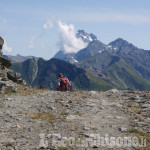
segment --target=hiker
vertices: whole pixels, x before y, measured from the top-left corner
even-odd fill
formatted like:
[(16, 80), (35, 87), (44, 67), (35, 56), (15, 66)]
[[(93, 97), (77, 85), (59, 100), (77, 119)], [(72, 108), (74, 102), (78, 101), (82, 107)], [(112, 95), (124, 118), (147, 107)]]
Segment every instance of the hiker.
[(61, 73), (59, 73), (58, 76), (59, 77), (58, 82), (56, 89), (56, 90), (61, 91), (69, 91), (71, 87), (71, 83), (69, 82), (68, 78), (63, 77), (63, 74)]

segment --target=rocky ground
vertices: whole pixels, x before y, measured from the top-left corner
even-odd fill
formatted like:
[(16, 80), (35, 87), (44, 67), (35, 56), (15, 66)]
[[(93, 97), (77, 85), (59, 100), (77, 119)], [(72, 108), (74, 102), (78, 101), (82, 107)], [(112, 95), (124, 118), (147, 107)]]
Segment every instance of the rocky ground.
[[(106, 92), (86, 91), (60, 92), (45, 90), (29, 89), (25, 89), (14, 93), (0, 94), (0, 150), (34, 150), (45, 149), (56, 150), (54, 149), (63, 150), (68, 150), (72, 149), (77, 150), (87, 150), (96, 149), (101, 150), (114, 149), (133, 149), (140, 150), (149, 149), (150, 135), (150, 92), (130, 91), (121, 91), (114, 89)], [(124, 137), (127, 137), (131, 139), (132, 143), (128, 145), (124, 145)], [(141, 144), (144, 148), (137, 146), (137, 143), (133, 141), (133, 137)], [(114, 137), (114, 144), (109, 142), (110, 137)], [(103, 144), (99, 142), (103, 140)]]

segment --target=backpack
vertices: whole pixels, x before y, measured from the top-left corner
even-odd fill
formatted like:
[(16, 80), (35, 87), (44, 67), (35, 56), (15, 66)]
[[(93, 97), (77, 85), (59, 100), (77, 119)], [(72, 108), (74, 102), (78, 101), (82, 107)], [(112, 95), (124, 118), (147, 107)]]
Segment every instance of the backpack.
[(61, 79), (60, 83), (60, 87), (62, 91), (67, 91), (69, 89), (69, 85), (68, 80), (67, 78), (61, 78), (60, 81)]

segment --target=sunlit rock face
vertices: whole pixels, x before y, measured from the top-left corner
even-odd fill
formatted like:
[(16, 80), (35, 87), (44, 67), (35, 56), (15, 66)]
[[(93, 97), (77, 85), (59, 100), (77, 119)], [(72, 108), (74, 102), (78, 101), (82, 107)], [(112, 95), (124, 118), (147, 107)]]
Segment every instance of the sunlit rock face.
[(10, 61), (2, 56), (3, 52), (2, 54), (2, 50), (4, 42), (4, 41), (2, 37), (0, 37), (0, 66), (3, 67), (9, 68), (11, 65), (11, 61)]
[(0, 58), (2, 55), (2, 49), (4, 42), (4, 41), (0, 36)]

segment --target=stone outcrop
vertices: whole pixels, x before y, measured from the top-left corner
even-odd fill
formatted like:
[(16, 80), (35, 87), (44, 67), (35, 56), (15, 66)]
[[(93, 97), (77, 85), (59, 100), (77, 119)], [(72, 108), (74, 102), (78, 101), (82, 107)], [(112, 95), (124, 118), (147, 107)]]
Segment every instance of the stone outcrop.
[(2, 56), (3, 52), (2, 54), (2, 49), (4, 42), (4, 41), (0, 36), (0, 66), (7, 67), (7, 68), (11, 66), (11, 62), (7, 59), (3, 58)]
[(0, 93), (6, 92), (7, 91), (11, 91), (15, 92), (16, 90), (17, 85), (21, 83), (22, 83), (26, 84), (25, 81), (24, 82), (22, 78), (21, 80), (21, 74), (17, 73), (12, 70), (9, 69), (9, 68), (11, 65), (11, 61), (7, 59), (2, 56), (2, 49), (4, 42), (4, 41), (0, 36)]
[(2, 47), (4, 43), (4, 41), (0, 36), (0, 56), (2, 56)]

